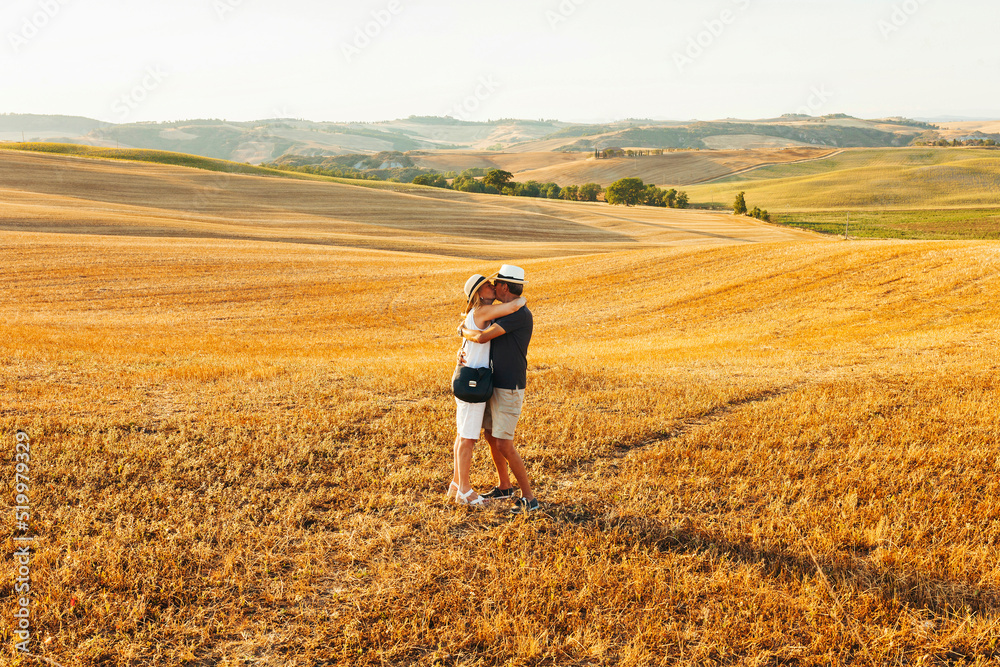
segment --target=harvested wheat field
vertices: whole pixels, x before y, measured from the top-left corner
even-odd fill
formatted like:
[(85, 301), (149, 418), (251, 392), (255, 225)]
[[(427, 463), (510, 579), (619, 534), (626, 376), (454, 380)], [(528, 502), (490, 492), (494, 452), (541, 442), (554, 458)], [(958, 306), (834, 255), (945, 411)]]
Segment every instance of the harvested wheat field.
[[(199, 203), (183, 204), (165, 193), (201, 182), (183, 170), (123, 165), (149, 179), (148, 201), (130, 186), (85, 197), (92, 168), (74, 162), (57, 181), (4, 183), (0, 196), (5, 282), (0, 303), (0, 423), (13, 461), (15, 429), (31, 434), (31, 529), (38, 535), (31, 567), (32, 652), (66, 667), (165, 665), (985, 665), (1000, 661), (998, 311), (1000, 245), (984, 242), (822, 242), (810, 236), (671, 245), (635, 231), (657, 224), (624, 211), (618, 230), (605, 221), (572, 219), (572, 225), (517, 244), (506, 238), (535, 212), (463, 198), (435, 198), (341, 186), (235, 176)], [(527, 399), (516, 437), (543, 506), (537, 514), (510, 520), (502, 504), (480, 512), (445, 503), (455, 426), (450, 390), (463, 283), (471, 273), (496, 271), (499, 259), (525, 267), (535, 328), (529, 355)], [(403, 195), (416, 211), (449, 205), (495, 212), (495, 238), (468, 235), (457, 212), (421, 237), (382, 212)], [(333, 211), (344, 206), (343, 224), (362, 225), (366, 196), (385, 248), (331, 240)], [(481, 442), (472, 471), (476, 489), (490, 488), (492, 465)], [(11, 664), (44, 664), (13, 652), (11, 624), (4, 622), (2, 648)], [(449, 234), (455, 247), (477, 241), (497, 252), (442, 252)], [(8, 588), (0, 614), (13, 619), (17, 596)], [(617, 246), (588, 235), (614, 232), (632, 239)], [(376, 239), (376, 232), (346, 228), (335, 233)]]
[(669, 187), (693, 184), (733, 175), (762, 166), (788, 164), (824, 158), (838, 152), (826, 147), (773, 147), (739, 150), (686, 150), (668, 151), (661, 155), (627, 158), (594, 159), (592, 153), (532, 152), (426, 152), (413, 156), (415, 164), (422, 167), (459, 171), (471, 168), (498, 168), (512, 172), (516, 181), (554, 182), (562, 186), (592, 182), (605, 186), (621, 178), (638, 177), (645, 182)]

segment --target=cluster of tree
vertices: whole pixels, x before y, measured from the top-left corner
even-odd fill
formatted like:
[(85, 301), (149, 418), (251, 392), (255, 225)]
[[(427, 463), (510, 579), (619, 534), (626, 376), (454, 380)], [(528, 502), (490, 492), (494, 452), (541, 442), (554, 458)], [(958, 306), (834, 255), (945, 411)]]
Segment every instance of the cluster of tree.
[(688, 205), (688, 196), (686, 192), (682, 191), (679, 192), (673, 188), (666, 190), (661, 189), (651, 184), (646, 186), (645, 200), (643, 203), (650, 206), (654, 206), (686, 209)]
[(483, 168), (472, 168), (459, 173), (451, 171), (444, 174), (436, 173), (424, 174), (413, 179), (413, 184), (444, 188), (448, 188), (466, 192), (498, 194), (499, 190), (493, 186), (485, 185), (483, 181), (477, 179), (485, 176), (487, 170)]
[(412, 183), (419, 185), (423, 185), (442, 188), (448, 188), (449, 186), (447, 179), (441, 174), (434, 173), (432, 174), (421, 174), (413, 179)]
[(646, 185), (640, 178), (625, 178), (612, 183), (608, 188), (605, 195), (606, 200), (609, 204), (630, 206), (642, 204), (650, 206), (677, 208), (686, 208), (688, 204), (688, 195), (684, 192), (679, 192), (675, 189), (664, 190), (652, 184)]
[(580, 201), (597, 201), (599, 196), (604, 192), (603, 188), (597, 183), (588, 183), (580, 186), (572, 185), (562, 188), (561, 198), (565, 200)]
[(745, 192), (741, 190), (736, 197), (733, 207), (733, 211), (735, 215), (744, 215), (764, 221), (770, 221), (771, 219), (767, 210), (763, 210), (756, 206), (749, 211), (745, 199)]
[(502, 195), (585, 201), (597, 201), (603, 190), (597, 183), (588, 183), (580, 186), (574, 185), (562, 187), (553, 182), (542, 183), (532, 180), (523, 183), (513, 182), (513, 175), (508, 171), (497, 169), (490, 169), (482, 180), (483, 186), (495, 188)]
[(457, 175), (451, 176), (452, 181), (449, 186), (448, 179), (453, 172), (446, 174), (427, 174), (419, 176), (412, 181), (416, 184), (452, 189), (467, 192), (580, 201), (597, 201), (603, 190), (597, 183), (588, 183), (580, 186), (574, 185), (562, 187), (553, 182), (543, 183), (533, 180), (522, 183), (513, 181), (512, 173), (504, 170), (475, 168), (466, 170)]
[(664, 154), (664, 149), (655, 149), (641, 150), (633, 149), (608, 148), (604, 149), (594, 149), (594, 155), (595, 159), (605, 159), (627, 157), (644, 157)]
[(947, 147), (970, 146), (995, 146), (1000, 145), (997, 140), (990, 138), (971, 138), (967, 139), (955, 139), (950, 141), (945, 139), (940, 139), (933, 141), (924, 142), (922, 145)]

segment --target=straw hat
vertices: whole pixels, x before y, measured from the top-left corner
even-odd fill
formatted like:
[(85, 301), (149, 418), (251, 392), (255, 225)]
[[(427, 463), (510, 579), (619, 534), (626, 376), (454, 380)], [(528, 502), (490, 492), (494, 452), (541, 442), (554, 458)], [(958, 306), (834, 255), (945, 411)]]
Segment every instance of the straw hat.
[(467, 298), (467, 304), (471, 303), (473, 297), (478, 291), (489, 279), (485, 276), (479, 274), (475, 274), (468, 279), (464, 287), (464, 291)]
[(525, 284), (525, 274), (523, 269), (517, 266), (504, 264), (495, 276), (496, 280), (508, 283)]

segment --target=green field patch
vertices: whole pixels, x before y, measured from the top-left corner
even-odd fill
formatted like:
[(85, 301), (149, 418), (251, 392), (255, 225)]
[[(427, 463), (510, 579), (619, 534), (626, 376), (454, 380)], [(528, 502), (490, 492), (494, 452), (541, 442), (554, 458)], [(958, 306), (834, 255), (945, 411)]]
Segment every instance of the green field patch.
[(834, 235), (842, 235), (846, 233), (851, 237), (926, 240), (987, 240), (1000, 239), (1000, 208), (986, 209), (905, 210), (848, 212), (840, 211), (811, 211), (778, 213), (773, 216), (774, 223)]

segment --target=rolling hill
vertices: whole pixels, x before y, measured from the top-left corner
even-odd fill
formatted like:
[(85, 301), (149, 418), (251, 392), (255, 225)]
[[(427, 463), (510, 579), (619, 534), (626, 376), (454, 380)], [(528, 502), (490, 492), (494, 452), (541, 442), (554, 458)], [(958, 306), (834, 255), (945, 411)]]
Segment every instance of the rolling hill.
[(15, 151), (0, 151), (0, 230), (147, 237), (221, 238), (363, 248), (485, 258), (541, 256), (603, 252), (651, 246), (742, 243), (817, 238), (810, 234), (717, 213), (643, 207), (624, 209), (603, 204), (473, 194), (405, 184), (359, 182), (287, 179), (272, 175), (239, 174), (181, 166)]
[(713, 193), (746, 191), (748, 198), (771, 210), (833, 209), (837, 210), (942, 208), (1000, 206), (1000, 151), (987, 148), (946, 148), (923, 147), (899, 149), (850, 149), (819, 160), (761, 167), (740, 175), (726, 177), (707, 185), (690, 187), (690, 193), (694, 201), (713, 197)]

